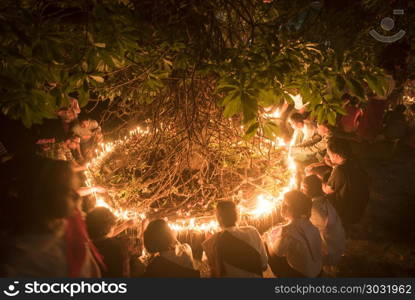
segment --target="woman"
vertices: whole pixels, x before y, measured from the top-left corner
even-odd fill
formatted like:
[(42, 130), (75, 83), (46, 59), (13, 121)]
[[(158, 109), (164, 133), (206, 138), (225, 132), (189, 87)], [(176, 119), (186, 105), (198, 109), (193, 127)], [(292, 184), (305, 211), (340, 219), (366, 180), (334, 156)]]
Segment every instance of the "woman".
[(144, 233), (144, 245), (148, 251), (152, 256), (143, 277), (152, 277), (150, 278), (163, 277), (177, 278), (184, 277), (200, 277), (200, 273), (195, 269), (193, 260), (192, 251), (188, 244), (180, 244), (177, 240), (173, 232), (168, 225), (167, 222), (161, 219), (157, 219), (149, 223)]
[(13, 225), (9, 229), (5, 240), (1, 274), (6, 277), (100, 277), (100, 270), (97, 262), (100, 258), (94, 248), (90, 246), (88, 237), (84, 229), (84, 224), (78, 209), (79, 197), (77, 190), (79, 183), (68, 162), (47, 159), (37, 157), (24, 164), (24, 168), (19, 173), (15, 183), (9, 194), (7, 214), (13, 215)]

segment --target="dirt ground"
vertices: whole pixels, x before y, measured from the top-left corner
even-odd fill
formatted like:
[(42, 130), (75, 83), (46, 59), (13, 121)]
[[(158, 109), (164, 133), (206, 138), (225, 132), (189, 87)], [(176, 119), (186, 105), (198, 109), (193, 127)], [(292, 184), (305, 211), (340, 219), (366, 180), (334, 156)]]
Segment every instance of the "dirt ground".
[(363, 220), (348, 232), (347, 248), (346, 253), (339, 267), (338, 277), (415, 277), (415, 224), (414, 220), (415, 212), (415, 150), (399, 145), (392, 153), (390, 144), (378, 143), (365, 148), (362, 161), (371, 178), (371, 198)]

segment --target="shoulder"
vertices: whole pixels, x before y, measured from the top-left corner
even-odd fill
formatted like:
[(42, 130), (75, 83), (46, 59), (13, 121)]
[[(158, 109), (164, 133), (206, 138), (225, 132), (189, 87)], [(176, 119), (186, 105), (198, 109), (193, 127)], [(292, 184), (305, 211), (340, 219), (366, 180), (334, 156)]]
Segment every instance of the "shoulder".
[(245, 232), (253, 234), (258, 234), (259, 236), (259, 233), (257, 229), (255, 227), (251, 226), (242, 226), (237, 228), (240, 229), (238, 230)]

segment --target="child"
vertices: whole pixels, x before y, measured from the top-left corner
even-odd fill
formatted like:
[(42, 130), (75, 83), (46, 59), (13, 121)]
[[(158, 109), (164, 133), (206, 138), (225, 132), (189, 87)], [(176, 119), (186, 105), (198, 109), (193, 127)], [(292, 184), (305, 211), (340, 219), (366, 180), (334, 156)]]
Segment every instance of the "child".
[(325, 269), (334, 270), (338, 264), (345, 250), (345, 236), (343, 227), (339, 217), (335, 209), (324, 194), (322, 188), (322, 181), (315, 175), (305, 177), (301, 186), (302, 192), (307, 196), (312, 199), (312, 211), (310, 220), (312, 224), (318, 228), (322, 240), (323, 262)]
[(211, 271), (211, 277), (262, 277), (263, 273), (266, 269), (268, 260), (265, 247), (258, 232), (254, 227), (248, 226), (237, 226), (238, 215), (235, 203), (231, 201), (220, 201), (216, 208), (216, 214), (218, 222), (223, 231), (215, 234), (204, 242), (202, 246), (206, 254)]
[(311, 199), (306, 196), (302, 193), (294, 190), (285, 194), (281, 209), (281, 214), (288, 222), (288, 224), (275, 227), (265, 234), (265, 239), (267, 243), (270, 258), (269, 263), (274, 275), (278, 277), (315, 277), (319, 276), (322, 270), (322, 248), (320, 234), (318, 230), (310, 221), (312, 204)]
[(152, 257), (147, 267), (143, 277), (158, 278), (178, 278), (182, 277), (186, 278), (195, 277), (200, 277), (200, 273), (195, 269), (192, 254), (192, 250), (188, 244), (181, 244), (178, 242), (174, 233), (170, 228), (166, 221), (158, 218), (157, 220), (151, 221), (144, 232), (144, 245)]

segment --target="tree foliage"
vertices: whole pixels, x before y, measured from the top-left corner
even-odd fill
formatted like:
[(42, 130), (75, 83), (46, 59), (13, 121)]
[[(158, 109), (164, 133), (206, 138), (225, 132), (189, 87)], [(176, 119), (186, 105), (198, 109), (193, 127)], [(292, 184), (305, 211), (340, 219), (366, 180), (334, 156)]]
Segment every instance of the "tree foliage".
[(4, 114), (14, 119), (21, 119), (26, 126), (41, 122), (45, 118), (53, 118), (57, 109), (67, 104), (68, 95), (76, 95), (82, 107), (90, 101), (106, 101), (111, 110), (121, 116), (133, 114), (136, 106), (171, 97), (173, 91), (182, 89), (185, 93), (173, 93), (191, 98), (195, 91), (208, 84), (216, 88), (204, 97), (217, 99), (225, 117), (240, 116), (247, 134), (251, 136), (257, 132), (273, 136), (279, 127), (259, 114), (263, 108), (291, 100), (290, 94), (300, 93), (318, 120), (333, 123), (337, 115), (343, 112), (340, 96), (347, 90), (364, 101), (368, 90), (378, 94), (384, 93), (384, 72), (380, 67), (378, 53), (385, 46), (369, 37), (368, 32), (390, 8), (381, 1), (342, 1), (338, 2), (278, 1), (267, 3), (257, 0), (77, 0), (73, 1), (25, 0), (7, 0), (0, 3), (1, 57), (0, 73), (1, 89), (0, 108)]

